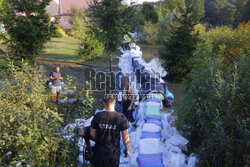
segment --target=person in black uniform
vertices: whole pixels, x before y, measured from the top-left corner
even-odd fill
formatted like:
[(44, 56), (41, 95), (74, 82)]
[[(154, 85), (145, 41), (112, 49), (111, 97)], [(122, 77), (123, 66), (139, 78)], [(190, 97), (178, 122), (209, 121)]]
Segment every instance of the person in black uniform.
[(133, 111), (133, 107), (135, 98), (134, 93), (134, 87), (129, 84), (129, 82), (128, 77), (123, 77), (122, 80), (123, 86), (124, 84), (123, 97), (122, 105), (123, 109), (123, 113), (127, 118), (131, 124), (135, 127), (136, 125), (136, 123), (132, 115)]
[(115, 100), (113, 96), (107, 96), (103, 99), (103, 103), (105, 110), (104, 112), (100, 112), (95, 115), (91, 123), (91, 136), (95, 141), (94, 151), (93, 158), (93, 163), (94, 167), (119, 167), (120, 157), (120, 133), (121, 131), (123, 141), (125, 146), (124, 154), (127, 158), (129, 155), (129, 136), (128, 131), (129, 125), (128, 121), (125, 116), (121, 113), (115, 111)]

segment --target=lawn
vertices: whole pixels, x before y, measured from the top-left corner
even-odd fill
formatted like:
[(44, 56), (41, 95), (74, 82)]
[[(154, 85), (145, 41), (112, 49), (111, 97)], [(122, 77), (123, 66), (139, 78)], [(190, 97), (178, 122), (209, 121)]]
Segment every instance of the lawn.
[(58, 59), (63, 60), (71, 61), (75, 61), (79, 58), (78, 57), (76, 52), (78, 47), (78, 42), (75, 38), (71, 37), (63, 37), (61, 38), (54, 38), (45, 45), (46, 46), (45, 53), (39, 55), (39, 57), (48, 58)]
[[(54, 38), (45, 45), (46, 48), (45, 49), (44, 53), (39, 55), (38, 57), (41, 58), (48, 58), (53, 61), (53, 59), (65, 61), (75, 63), (82, 63), (88, 65), (96, 66), (99, 67), (108, 68), (109, 66), (109, 56), (105, 53), (104, 52), (102, 56), (89, 60), (81, 60), (77, 54), (78, 42), (78, 40), (73, 37), (64, 37), (60, 38)], [(118, 58), (118, 57), (120, 53), (118, 52), (116, 52), (113, 57), (114, 59)]]

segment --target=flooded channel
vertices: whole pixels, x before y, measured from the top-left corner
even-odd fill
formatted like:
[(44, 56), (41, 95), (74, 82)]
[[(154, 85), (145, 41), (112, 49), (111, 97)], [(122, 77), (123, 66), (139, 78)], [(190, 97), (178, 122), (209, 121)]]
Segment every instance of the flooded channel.
[[(158, 45), (154, 46), (150, 45), (139, 45), (143, 54), (143, 56), (142, 57), (146, 60), (144, 61), (149, 62), (153, 59), (159, 57), (159, 51), (164, 48), (163, 47)], [(182, 94), (184, 91), (180, 83), (174, 83), (169, 81), (165, 81), (168, 83), (168, 89), (174, 94), (175, 98), (174, 102), (174, 106), (177, 106), (181, 104), (182, 98), (183, 100)]]

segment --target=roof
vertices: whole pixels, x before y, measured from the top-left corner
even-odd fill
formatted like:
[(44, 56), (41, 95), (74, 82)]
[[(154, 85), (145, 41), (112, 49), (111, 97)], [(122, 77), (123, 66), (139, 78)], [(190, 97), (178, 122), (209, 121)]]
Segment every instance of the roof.
[(59, 3), (58, 5), (55, 1), (51, 1), (51, 2), (46, 8), (47, 12), (52, 16), (58, 16), (59, 14)]
[(88, 1), (89, 0), (60, 0), (61, 6), (61, 13), (59, 14), (64, 15), (69, 15), (71, 14), (71, 10), (73, 7), (86, 10), (89, 8)]

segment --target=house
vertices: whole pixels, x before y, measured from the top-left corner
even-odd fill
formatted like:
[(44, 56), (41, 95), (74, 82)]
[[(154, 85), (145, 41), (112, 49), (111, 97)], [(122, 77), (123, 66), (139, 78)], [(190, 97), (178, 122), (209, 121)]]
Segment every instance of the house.
[(60, 12), (59, 10), (60, 16), (60, 18), (59, 23), (62, 28), (67, 31), (70, 31), (72, 28), (73, 19), (72, 21), (73, 12), (72, 14), (71, 10), (72, 8), (76, 8), (85, 10), (85, 11), (89, 8), (88, 1), (90, 0), (59, 0)]
[(89, 8), (88, 3), (89, 0), (59, 0), (55, 1), (51, 1), (47, 8), (46, 8), (48, 12), (51, 16), (52, 17), (51, 19), (52, 21), (56, 19), (57, 18), (59, 18), (59, 24), (63, 29), (67, 31), (71, 31), (73, 22), (72, 18), (73, 14), (71, 11), (72, 8), (76, 8), (86, 10)]
[(60, 8), (59, 3), (55, 2), (56, 1), (51, 1), (50, 3), (46, 8), (47, 12), (49, 13), (51, 17), (51, 21), (53, 21), (58, 17), (59, 17), (60, 12)]

